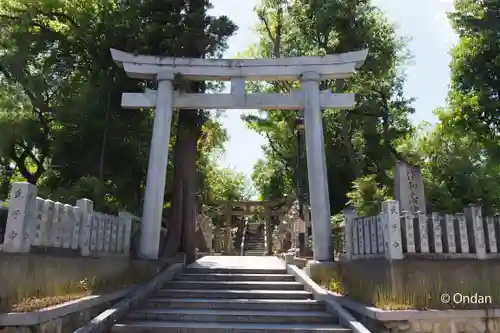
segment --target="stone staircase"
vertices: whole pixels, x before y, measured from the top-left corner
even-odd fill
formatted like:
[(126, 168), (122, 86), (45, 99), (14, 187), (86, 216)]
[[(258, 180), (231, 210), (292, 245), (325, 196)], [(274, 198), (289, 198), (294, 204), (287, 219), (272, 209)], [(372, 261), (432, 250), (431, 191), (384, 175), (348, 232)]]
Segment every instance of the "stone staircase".
[(248, 225), (248, 229), (245, 236), (244, 251), (244, 256), (263, 256), (266, 254), (266, 250), (264, 234), (264, 228), (259, 229), (259, 224), (253, 223)]
[(275, 333), (310, 332), (346, 333), (351, 331), (339, 325), (335, 315), (327, 313), (321, 303), (313, 299), (312, 294), (304, 290), (302, 284), (295, 282), (293, 276), (286, 274), (286, 269), (196, 268), (187, 268), (185, 272), (159, 290), (142, 305), (130, 311), (123, 322), (114, 325), (110, 333), (138, 333), (142, 332), (155, 333), (200, 333), (204, 332), (231, 333), (248, 333), (271, 332)]

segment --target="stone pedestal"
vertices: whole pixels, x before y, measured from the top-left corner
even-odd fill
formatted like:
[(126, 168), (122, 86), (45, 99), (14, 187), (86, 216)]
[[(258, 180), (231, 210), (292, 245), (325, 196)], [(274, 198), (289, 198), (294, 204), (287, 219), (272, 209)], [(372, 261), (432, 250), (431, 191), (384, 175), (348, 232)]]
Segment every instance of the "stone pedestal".
[(318, 275), (319, 274), (323, 274), (327, 275), (332, 276), (335, 276), (331, 273), (337, 270), (338, 270), (339, 264), (336, 262), (331, 261), (329, 262), (312, 260), (307, 262), (306, 267), (302, 270), (310, 277), (314, 277)]

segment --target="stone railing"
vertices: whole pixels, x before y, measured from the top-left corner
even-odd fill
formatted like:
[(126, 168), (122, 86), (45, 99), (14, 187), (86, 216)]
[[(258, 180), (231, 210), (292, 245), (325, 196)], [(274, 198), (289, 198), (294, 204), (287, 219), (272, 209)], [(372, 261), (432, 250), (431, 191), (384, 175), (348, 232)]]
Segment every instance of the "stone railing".
[(435, 212), (430, 214), (405, 212), (399, 212), (399, 202), (392, 200), (382, 203), (382, 212), (376, 216), (358, 217), (353, 213), (345, 215), (345, 227), (344, 258), (348, 260), (376, 258), (383, 257), (389, 259), (401, 259), (405, 257), (417, 257), (459, 259), (487, 259), (500, 258), (498, 244), (500, 240), (500, 216), (494, 216), (482, 217), (481, 206), (471, 205), (465, 208), (463, 212), (454, 214), (443, 214)]
[(34, 185), (22, 182), (12, 184), (11, 196), (8, 205), (8, 212), (3, 241), (0, 245), (0, 251), (9, 252), (30, 253), (33, 247), (48, 249), (61, 249), (78, 251), (81, 256), (129, 255), (133, 215), (126, 212), (121, 212), (116, 216), (101, 213), (93, 211), (93, 201), (86, 199), (78, 199), (75, 206), (37, 197), (37, 189)]

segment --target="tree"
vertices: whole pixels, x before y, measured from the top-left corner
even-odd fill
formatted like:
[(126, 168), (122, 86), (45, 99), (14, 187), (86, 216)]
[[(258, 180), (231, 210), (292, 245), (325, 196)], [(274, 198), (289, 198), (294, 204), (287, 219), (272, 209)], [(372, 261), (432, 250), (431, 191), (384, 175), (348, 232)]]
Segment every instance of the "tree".
[[(394, 167), (396, 160), (405, 159), (395, 148), (392, 142), (412, 131), (407, 115), (413, 112), (411, 101), (403, 97), (403, 77), (400, 67), (407, 58), (403, 39), (397, 37), (394, 29), (378, 9), (372, 6), (370, 1), (304, 1), (300, 0), (284, 1), (263, 1), (256, 10), (261, 21), (259, 28), (260, 42), (247, 53), (255, 57), (271, 57), (332, 54), (369, 48), (370, 52), (366, 62), (357, 75), (347, 81), (323, 82), (320, 89), (330, 89), (335, 92), (351, 91), (357, 93), (357, 106), (352, 110), (324, 110), (323, 118), (331, 208), (334, 213), (344, 208), (353, 181), (366, 175), (375, 174), (377, 182), (387, 186), (392, 182), (386, 171)], [(300, 175), (306, 175), (306, 170), (296, 170), (297, 142), (294, 132), (296, 113), (272, 110), (263, 117), (246, 117), (252, 128), (266, 135), (269, 141), (266, 153), (270, 165), (283, 165), (284, 175), (288, 180), (284, 183), (293, 184)], [(281, 92), (297, 86), (296, 81), (283, 84), (271, 83), (268, 87), (258, 86), (252, 88)]]
[(500, 156), (499, 149), (499, 140), (500, 118), (498, 114), (500, 107), (500, 87), (498, 83), (500, 79), (500, 42), (498, 36), (500, 29), (500, 21), (497, 16), (500, 9), (500, 2), (496, 0), (475, 1), (471, 0), (455, 0), (455, 11), (449, 14), (452, 25), (459, 37), (459, 42), (452, 51), (452, 82), (449, 97), (449, 104), (455, 115), (455, 124), (465, 130), (471, 130), (494, 152), (496, 157)]
[[(175, 164), (173, 209), (172, 214), (171, 226), (164, 251), (164, 255), (170, 255), (177, 251), (179, 244), (186, 255), (187, 262), (195, 261), (195, 246), (194, 241), (197, 183), (197, 173), (196, 166), (198, 141), (202, 133), (201, 129), (207, 118), (207, 113), (202, 110), (179, 110), (179, 117), (176, 147), (174, 153)], [(220, 57), (226, 46), (226, 39), (236, 31), (236, 26), (225, 17), (219, 20), (205, 13), (211, 6), (208, 0), (189, 0), (184, 8), (182, 20), (186, 29), (183, 38), (184, 44), (176, 56), (197, 58), (214, 57)], [(207, 87), (204, 82), (192, 82), (188, 84), (183, 84), (180, 90), (190, 93), (200, 93), (205, 91)]]
[[(32, 143), (23, 139), (13, 143), (11, 150), (24, 146), (23, 152), (11, 154), (10, 158), (28, 181), (46, 187), (40, 192), (54, 192), (57, 188), (70, 187), (82, 177), (97, 177), (102, 185), (103, 191), (100, 196), (116, 195), (121, 206), (132, 208), (138, 203), (130, 199), (130, 189), (134, 192), (136, 188), (140, 189), (142, 160), (131, 154), (131, 147), (144, 146), (137, 142), (149, 132), (148, 114), (141, 113), (127, 114), (121, 111), (120, 100), (122, 91), (139, 89), (139, 85), (126, 77), (114, 64), (109, 54), (109, 47), (126, 47), (136, 27), (130, 24), (118, 24), (126, 20), (126, 10), (112, 1), (104, 2), (97, 5), (90, 1), (85, 2), (69, 1), (65, 2), (51, 1), (41, 1), (36, 4), (25, 0), (4, 2), (1, 9), (2, 21), (2, 54), (0, 62), (4, 79), (20, 86), (38, 127), (33, 133), (37, 133), (37, 141)], [(25, 169), (27, 162), (25, 156), (30, 154), (35, 155), (36, 172), (30, 175)], [(121, 159), (122, 165), (112, 170), (109, 161), (119, 160), (123, 156), (130, 156), (129, 161)], [(120, 185), (120, 179), (135, 180), (136, 184), (125, 189)], [(43, 173), (47, 176), (42, 184), (38, 183)], [(115, 135), (117, 139), (109, 140), (110, 135)], [(21, 132), (25, 137), (31, 132)], [(18, 112), (13, 108), (9, 112)], [(130, 128), (128, 135), (124, 133)]]
[[(63, 1), (45, 0), (34, 3), (28, 0), (4, 1), (1, 6), (0, 68), (2, 84), (0, 95), (0, 128), (17, 128), (7, 139), (3, 140), (0, 153), (3, 165), (14, 163), (25, 179), (37, 185), (45, 197), (67, 200), (84, 194), (96, 202), (96, 209), (103, 211), (129, 210), (139, 214), (144, 190), (153, 114), (147, 110), (137, 111), (123, 111), (120, 104), (122, 92), (140, 91), (147, 87), (153, 87), (154, 82), (141, 82), (127, 78), (124, 72), (113, 63), (108, 50), (112, 47), (126, 51), (156, 55), (202, 57), (219, 57), (224, 49), (227, 38), (237, 28), (225, 17), (216, 18), (205, 14), (209, 1), (124, 1), (110, 0), (97, 3), (93, 1)], [(179, 143), (180, 149), (189, 148), (191, 153), (177, 153), (178, 171), (190, 171), (183, 178), (186, 182), (195, 179), (197, 161), (221, 145), (222, 137), (214, 119), (208, 128), (203, 126), (208, 116), (205, 112), (182, 110), (174, 119), (172, 144)], [(170, 162), (166, 190), (166, 201), (172, 201), (174, 162)], [(196, 154), (196, 146), (207, 137), (214, 139), (216, 143)], [(199, 183), (189, 183), (189, 199), (191, 210)], [(189, 87), (194, 91), (204, 91), (203, 85), (196, 83)], [(15, 101), (11, 96), (15, 89)]]
[(426, 199), (431, 205), (432, 211), (455, 213), (460, 211), (469, 204), (476, 204), (481, 205), (486, 213), (495, 213), (499, 211), (500, 190), (499, 164), (489, 153), (487, 148), (473, 131), (464, 133), (459, 127), (455, 126), (456, 120), (454, 112), (439, 109), (435, 112), (440, 122), (433, 129), (423, 128), (414, 136), (401, 141), (398, 149), (408, 156), (411, 162), (421, 166), (425, 185)]
[(205, 184), (209, 190), (204, 194), (203, 201), (208, 203), (210, 202), (226, 200), (238, 201), (245, 200), (250, 200), (252, 193), (251, 189), (249, 187), (244, 175), (231, 169), (217, 167), (216, 163), (213, 162), (205, 167), (204, 174), (205, 172)]

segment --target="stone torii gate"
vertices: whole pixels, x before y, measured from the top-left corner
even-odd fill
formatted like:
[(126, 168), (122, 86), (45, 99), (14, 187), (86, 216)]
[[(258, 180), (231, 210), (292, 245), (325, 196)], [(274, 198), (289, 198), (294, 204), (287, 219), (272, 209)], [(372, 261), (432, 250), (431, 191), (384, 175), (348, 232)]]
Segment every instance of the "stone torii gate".
[[(329, 198), (321, 110), (326, 108), (347, 109), (355, 106), (355, 96), (352, 92), (335, 94), (330, 91), (320, 91), (319, 85), (322, 80), (343, 79), (350, 77), (364, 62), (368, 54), (368, 50), (318, 57), (295, 57), (271, 59), (211, 59), (177, 58), (137, 55), (111, 49), (111, 53), (115, 62), (124, 69), (129, 77), (144, 80), (155, 80), (158, 86), (156, 91), (148, 90), (144, 93), (124, 93), (122, 97), (122, 107), (129, 109), (156, 108), (151, 144), (143, 211), (139, 255), (146, 259), (158, 259), (160, 233), (170, 136), (173, 109), (280, 109), (293, 110), (304, 109), (304, 118), (313, 239), (314, 259), (318, 261), (333, 261)], [(209, 94), (174, 92), (172, 82), (176, 74), (180, 74), (183, 80), (200, 81), (231, 81), (231, 94)], [(244, 88), (247, 81), (301, 81), (301, 88), (288, 94), (258, 93), (248, 94)]]

